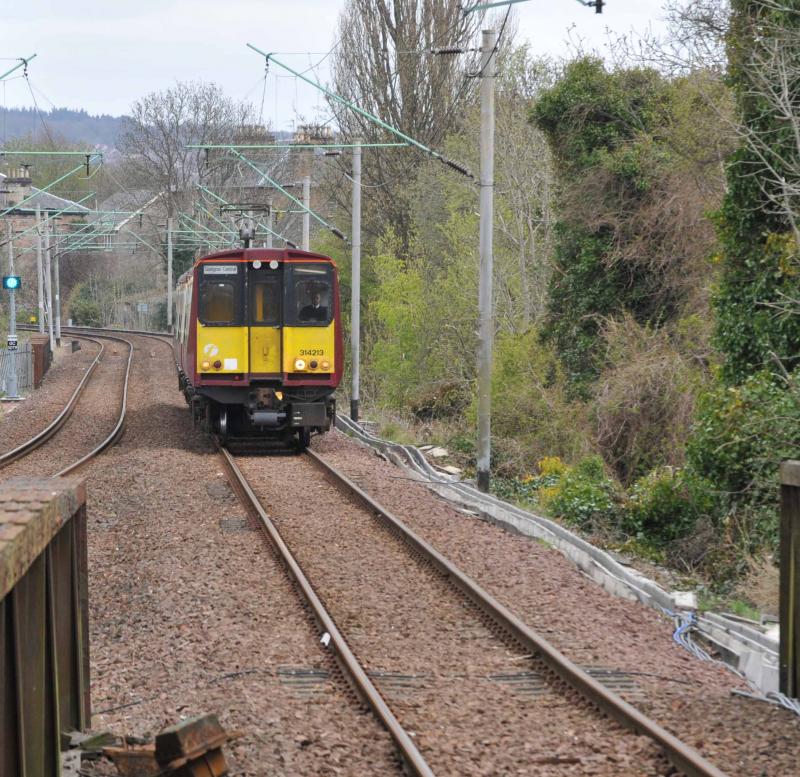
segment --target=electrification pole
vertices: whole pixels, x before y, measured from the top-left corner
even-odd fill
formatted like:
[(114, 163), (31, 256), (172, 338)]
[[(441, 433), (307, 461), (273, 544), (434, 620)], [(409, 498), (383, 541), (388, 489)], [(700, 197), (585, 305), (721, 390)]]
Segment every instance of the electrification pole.
[(274, 220), (273, 203), (271, 197), (268, 201), (268, 211), (267, 222), (268, 230), (266, 246), (269, 250), (273, 248), (273, 238)]
[(362, 158), (360, 144), (356, 143), (353, 148), (352, 227), (351, 287), (352, 291), (351, 310), (351, 357), (352, 365), (351, 416), (352, 420), (358, 422), (359, 416), (360, 384), (360, 291), (361, 269), (361, 164)]
[(56, 345), (60, 347), (61, 343), (61, 313), (60, 290), (60, 252), (56, 250), (53, 253), (54, 296), (54, 320)]
[(42, 245), (42, 227), (40, 206), (37, 203), (36, 210), (36, 236), (37, 286), (38, 320), (38, 329), (40, 334), (44, 334), (45, 330), (44, 293), (43, 270)]
[(172, 305), (173, 285), (173, 243), (172, 239), (173, 227), (173, 217), (168, 217), (166, 222), (167, 234), (167, 330), (172, 333), (173, 319)]
[(480, 258), (479, 303), (478, 416), (477, 484), (481, 491), (488, 492), (490, 483), (491, 425), (491, 391), (494, 323), (493, 306), (493, 200), (494, 178), (494, 97), (496, 34), (495, 30), (484, 30), (482, 34), (481, 63), (480, 202), (480, 227), (479, 236)]
[(51, 351), (55, 353), (55, 342), (53, 324), (53, 309), (52, 286), (51, 261), (51, 252), (49, 222), (45, 220), (45, 239), (44, 248), (45, 268), (45, 285), (47, 306), (48, 329)]
[(302, 247), (304, 251), (310, 251), (310, 186), (311, 182), (309, 176), (305, 176), (303, 180), (303, 202), (305, 209), (302, 216)]
[[(9, 323), (7, 344), (10, 363), (10, 372), (7, 384), (7, 395), (9, 399), (19, 399), (18, 390), (17, 361), (17, 350), (18, 346), (16, 326), (16, 289), (11, 285), (8, 290), (9, 296)], [(10, 219), (7, 223), (8, 241), (8, 254), (9, 276), (14, 277), (13, 227)]]

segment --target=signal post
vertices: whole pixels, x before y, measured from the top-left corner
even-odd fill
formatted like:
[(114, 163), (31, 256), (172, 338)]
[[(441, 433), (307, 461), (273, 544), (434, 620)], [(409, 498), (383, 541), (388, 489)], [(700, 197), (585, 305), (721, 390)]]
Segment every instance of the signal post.
[(7, 224), (8, 238), (8, 255), (9, 275), (3, 277), (3, 288), (9, 292), (9, 326), (7, 340), (7, 348), (9, 353), (11, 366), (9, 378), (7, 384), (7, 394), (6, 399), (13, 400), (21, 399), (18, 393), (17, 358), (18, 340), (16, 326), (16, 305), (15, 294), (20, 285), (20, 277), (14, 274), (13, 229), (10, 220)]

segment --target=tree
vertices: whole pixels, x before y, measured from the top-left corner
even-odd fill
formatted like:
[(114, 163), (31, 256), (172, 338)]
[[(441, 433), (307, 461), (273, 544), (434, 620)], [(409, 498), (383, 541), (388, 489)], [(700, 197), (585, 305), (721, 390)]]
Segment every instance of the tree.
[[(434, 147), (459, 123), (461, 112), (472, 90), (473, 80), (466, 78), (471, 65), (469, 57), (431, 54), (433, 48), (460, 48), (466, 46), (478, 28), (481, 14), (464, 15), (459, 4), (442, 0), (349, 0), (339, 21), (339, 41), (333, 60), (333, 91), (423, 143)], [(371, 203), (365, 209), (365, 231), (377, 236), (388, 224), (407, 243), (410, 221), (404, 190), (420, 161), (418, 152), (408, 149), (371, 150), (363, 178)], [(359, 137), (367, 141), (386, 140), (386, 131), (337, 103), (330, 102), (344, 136), (351, 139)]]
[(722, 76), (727, 68), (726, 40), (729, 27), (730, 9), (730, 0), (683, 0), (677, 3), (672, 0), (664, 4), (663, 9), (667, 30), (664, 36), (656, 36), (652, 32), (623, 34), (609, 41), (609, 47), (615, 67), (627, 67), (634, 65), (653, 67), (669, 77), (682, 76), (702, 70)]
[(722, 277), (716, 300), (718, 318), (716, 340), (724, 355), (723, 377), (733, 386), (762, 369), (775, 369), (781, 377), (800, 364), (800, 292), (800, 231), (796, 217), (800, 206), (800, 15), (790, 0), (735, 0), (728, 46), (730, 61), (730, 78), (739, 111), (741, 145), (728, 168), (728, 190), (719, 219)]
[(555, 341), (575, 390), (582, 390), (597, 376), (602, 318), (629, 312), (639, 323), (657, 322), (674, 316), (681, 297), (682, 276), (688, 265), (685, 251), (676, 251), (675, 237), (682, 237), (675, 220), (685, 215), (677, 196), (664, 197), (664, 189), (675, 160), (666, 146), (656, 140), (656, 132), (671, 123), (670, 85), (654, 70), (637, 68), (608, 73), (600, 60), (584, 59), (569, 64), (562, 79), (538, 100), (530, 116), (547, 135), (555, 156), (561, 192), (555, 269), (550, 286), (548, 333)]
[(144, 189), (164, 193), (168, 215), (173, 216), (189, 201), (193, 200), (195, 185), (228, 179), (236, 166), (226, 157), (214, 157), (208, 165), (204, 152), (185, 148), (190, 144), (234, 142), (245, 126), (251, 113), (250, 106), (228, 99), (217, 84), (194, 82), (178, 82), (175, 86), (160, 92), (154, 92), (134, 103), (120, 134), (119, 147), (125, 158), (132, 182)]
[[(433, 160), (426, 160), (408, 185), (412, 241), (408, 250), (390, 230), (377, 244), (366, 322), (365, 350), (369, 362), (364, 375), (384, 403), (398, 407), (410, 407), (421, 417), (461, 415), (470, 406), (475, 375), (478, 281), (478, 219), (475, 188), (462, 176), (454, 176)], [(552, 160), (543, 133), (526, 120), (526, 107), (552, 79), (550, 62), (535, 60), (525, 46), (509, 50), (499, 59), (496, 103), (497, 129), (495, 268), (495, 302), (497, 331), (507, 337), (509, 352), (515, 350), (516, 338), (527, 337), (546, 309), (544, 299), (550, 267), (553, 178)], [(469, 105), (460, 130), (442, 141), (445, 152), (477, 167), (476, 137), (480, 118), (478, 105)]]

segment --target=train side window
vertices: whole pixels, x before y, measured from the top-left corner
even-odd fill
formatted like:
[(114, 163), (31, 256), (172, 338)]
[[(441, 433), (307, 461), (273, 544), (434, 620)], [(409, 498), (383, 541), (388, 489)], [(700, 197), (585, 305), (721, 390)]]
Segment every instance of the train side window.
[(193, 285), (188, 285), (184, 293), (184, 315), (183, 330), (185, 335), (188, 340), (189, 321), (192, 305), (193, 289)]
[(280, 281), (278, 277), (264, 280), (251, 281), (250, 290), (250, 322), (256, 325), (275, 326), (280, 325)]
[(317, 264), (303, 265), (298, 264), (291, 266), (290, 279), (286, 289), (287, 297), (286, 309), (287, 315), (286, 325), (315, 326), (326, 326), (331, 322), (333, 313), (332, 284), (332, 274), (330, 265)]
[(237, 318), (236, 303), (236, 289), (234, 283), (230, 281), (204, 281), (201, 287), (200, 302), (200, 320), (205, 324), (230, 324), (235, 323)]

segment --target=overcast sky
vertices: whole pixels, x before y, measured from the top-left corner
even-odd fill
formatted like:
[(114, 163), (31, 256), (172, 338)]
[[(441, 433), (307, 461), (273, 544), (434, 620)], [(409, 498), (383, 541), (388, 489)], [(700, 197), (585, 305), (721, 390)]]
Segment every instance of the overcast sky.
[[(249, 41), (266, 51), (287, 52), (281, 59), (301, 70), (317, 63), (334, 46), (337, 21), (346, 0), (67, 0), (0, 0), (0, 74), (14, 63), (3, 59), (38, 54), (28, 72), (40, 108), (60, 107), (83, 108), (92, 113), (124, 114), (134, 100), (152, 91), (164, 89), (176, 80), (205, 80), (219, 82), (232, 97), (249, 99), (260, 109), (263, 97), (264, 119), (279, 129), (290, 129), (298, 113), (311, 120), (316, 110), (324, 110), (324, 104), (312, 88), (291, 77), (279, 77), (273, 65), (264, 89), (263, 59), (244, 46)], [(578, 0), (530, 0), (515, 6), (518, 23), (518, 41), (528, 40), (536, 53), (564, 55), (569, 30), (590, 46), (602, 46), (608, 29), (618, 33), (632, 30), (661, 29), (664, 0), (608, 0), (603, 15), (580, 6)], [(18, 78), (0, 83), (0, 105), (33, 106), (32, 96), (24, 79)], [(314, 70), (323, 81), (327, 78), (326, 60)]]

